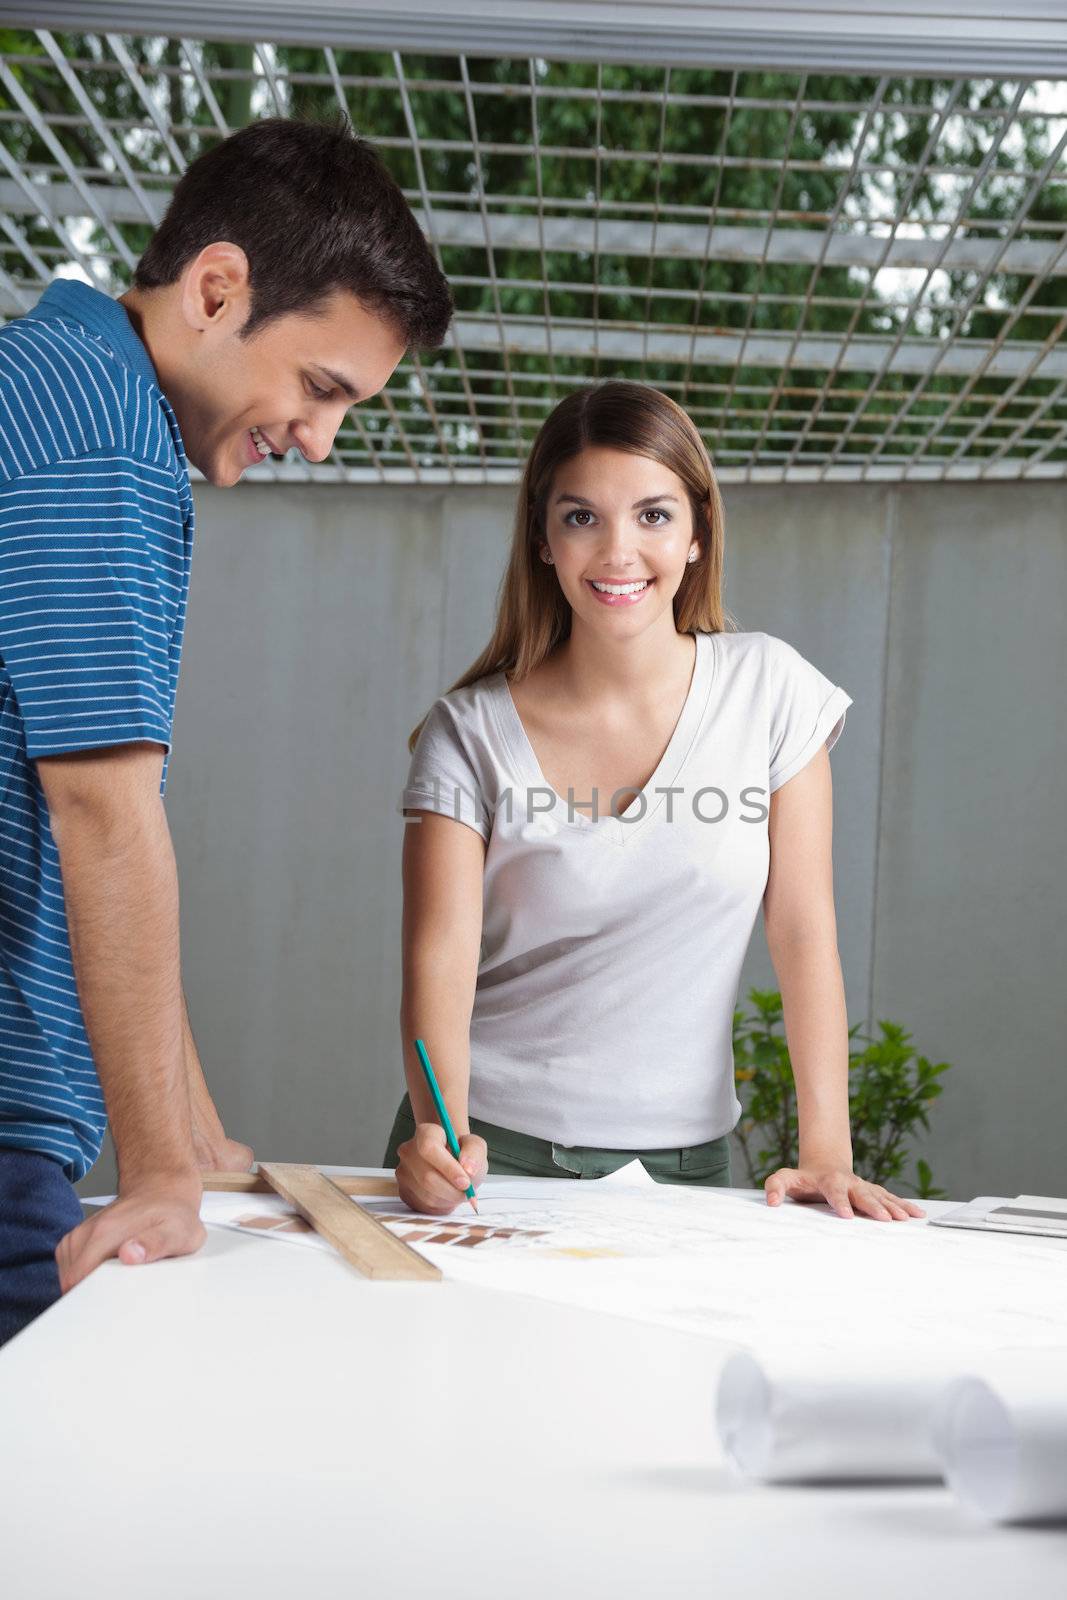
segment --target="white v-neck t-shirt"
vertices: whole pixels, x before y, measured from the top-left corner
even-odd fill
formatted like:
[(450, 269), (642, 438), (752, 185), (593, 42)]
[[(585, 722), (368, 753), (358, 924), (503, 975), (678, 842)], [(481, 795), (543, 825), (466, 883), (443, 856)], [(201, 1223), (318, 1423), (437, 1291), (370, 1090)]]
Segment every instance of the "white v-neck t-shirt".
[(439, 698), (427, 718), (413, 754), (400, 808), (438, 812), (478, 831), (486, 842), (481, 953), (470, 1030), (470, 1116), (566, 1146), (653, 1149), (701, 1144), (731, 1131), (741, 1111), (734, 1089), (732, 1023), (742, 965), (767, 882), (769, 795), (803, 768), (822, 745), (833, 748), (852, 700), (786, 642), (759, 632), (697, 633), (693, 676), (678, 722), (655, 774), (619, 818), (611, 815), (611, 796), (599, 796), (599, 817), (593, 821), (589, 795), (557, 795), (544, 778), (502, 672)]

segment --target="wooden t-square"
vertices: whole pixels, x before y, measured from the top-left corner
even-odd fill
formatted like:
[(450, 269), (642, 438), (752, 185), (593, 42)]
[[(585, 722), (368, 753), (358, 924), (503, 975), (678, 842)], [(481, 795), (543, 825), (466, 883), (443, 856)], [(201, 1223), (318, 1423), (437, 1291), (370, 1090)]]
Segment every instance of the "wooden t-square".
[(204, 1189), (220, 1188), (237, 1192), (273, 1190), (290, 1203), (306, 1221), (348, 1261), (367, 1277), (386, 1280), (441, 1280), (441, 1271), (393, 1233), (376, 1217), (350, 1200), (352, 1193), (397, 1194), (395, 1180), (374, 1178), (332, 1180), (312, 1165), (260, 1162), (257, 1174), (204, 1174)]

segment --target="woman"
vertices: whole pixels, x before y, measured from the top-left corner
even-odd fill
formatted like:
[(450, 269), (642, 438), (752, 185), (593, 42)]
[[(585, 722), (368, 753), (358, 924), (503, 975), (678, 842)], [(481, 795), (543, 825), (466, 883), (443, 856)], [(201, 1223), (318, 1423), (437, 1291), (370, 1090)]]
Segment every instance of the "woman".
[[(840, 1214), (904, 1220), (922, 1209), (853, 1173), (847, 1094), (848, 1034), (832, 894), (830, 750), (852, 701), (781, 639), (728, 629), (722, 606), (723, 514), (713, 470), (696, 428), (674, 401), (642, 385), (614, 382), (572, 392), (545, 421), (525, 470), (494, 636), (483, 654), (415, 731), (405, 807), (402, 1031), (409, 1093), (399, 1109), (386, 1155), (406, 1203), (423, 1212), (448, 1212), (485, 1172), (600, 1177), (638, 1156), (657, 1180), (729, 1186), (729, 1134), (740, 1112), (733, 1085), (732, 1019), (741, 968), (761, 900), (797, 1085), (800, 1165), (767, 1178), (767, 1201), (826, 1198)], [(461, 1144), (460, 1162), (450, 1157), (412, 1046), (424, 1038)]]

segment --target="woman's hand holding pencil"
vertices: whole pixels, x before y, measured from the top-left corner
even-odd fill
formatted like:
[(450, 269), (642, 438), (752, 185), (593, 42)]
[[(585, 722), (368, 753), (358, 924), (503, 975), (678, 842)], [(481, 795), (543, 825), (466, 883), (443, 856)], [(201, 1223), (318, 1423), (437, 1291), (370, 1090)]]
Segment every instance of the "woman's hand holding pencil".
[(423, 1039), (415, 1039), (414, 1046), (419, 1065), (437, 1115), (437, 1124), (418, 1123), (414, 1138), (398, 1148), (397, 1182), (401, 1199), (413, 1209), (434, 1214), (450, 1211), (456, 1206), (459, 1189), (477, 1214), (475, 1191), (486, 1175), (488, 1164), (487, 1145), (480, 1137), (467, 1133), (461, 1139), (457, 1136)]
[(468, 1186), (477, 1189), (486, 1176), (488, 1165), (487, 1147), (484, 1140), (472, 1133), (459, 1136), (460, 1155), (458, 1160), (449, 1153), (444, 1129), (437, 1123), (419, 1123), (413, 1138), (399, 1146), (396, 1174), (400, 1198), (413, 1210), (432, 1215), (444, 1215), (463, 1202)]

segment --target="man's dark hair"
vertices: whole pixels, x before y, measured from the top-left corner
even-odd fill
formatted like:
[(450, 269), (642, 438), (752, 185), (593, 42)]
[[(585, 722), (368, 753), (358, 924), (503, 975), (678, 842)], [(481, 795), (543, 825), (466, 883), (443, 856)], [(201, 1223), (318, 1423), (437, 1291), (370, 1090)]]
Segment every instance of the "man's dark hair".
[(398, 185), (368, 142), (354, 133), (346, 118), (329, 123), (266, 118), (241, 129), (195, 160), (178, 182), (165, 216), (138, 263), (133, 282), (141, 290), (172, 284), (201, 250), (213, 242), (226, 241), (241, 247), (249, 261), (251, 304), (241, 335), (245, 338), (268, 321), (288, 313), (312, 313), (335, 289), (350, 292), (371, 312), (391, 324), (407, 348), (433, 348), (443, 342), (453, 310), (449, 288)]

